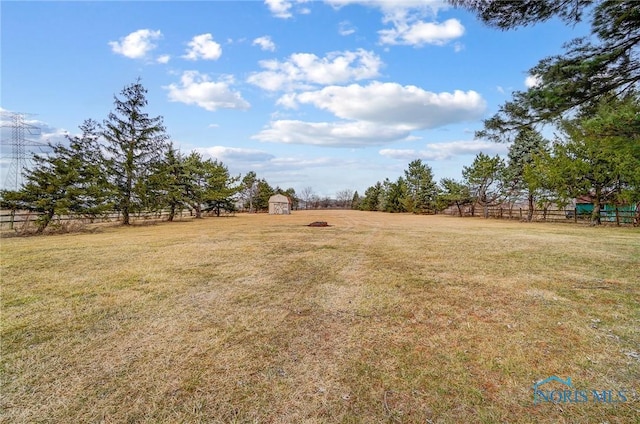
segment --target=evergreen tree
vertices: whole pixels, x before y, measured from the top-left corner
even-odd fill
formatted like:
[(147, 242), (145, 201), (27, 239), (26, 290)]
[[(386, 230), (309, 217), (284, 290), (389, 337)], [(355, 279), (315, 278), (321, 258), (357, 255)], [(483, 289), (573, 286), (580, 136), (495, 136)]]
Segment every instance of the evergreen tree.
[(459, 216), (462, 217), (462, 207), (473, 204), (473, 199), (468, 185), (449, 178), (444, 178), (440, 181), (441, 191), (438, 197), (438, 201), (440, 204), (442, 209), (454, 205), (457, 207)]
[(504, 162), (498, 155), (491, 157), (483, 153), (479, 153), (475, 158), (471, 166), (464, 167), (462, 172), (465, 182), (470, 186), (473, 201), (483, 207), (483, 216), (488, 219), (488, 207), (499, 203), (503, 195), (503, 174), (505, 166)]
[(364, 197), (361, 203), (361, 209), (367, 211), (377, 211), (381, 210), (381, 206), (383, 194), (383, 187), (379, 180), (376, 184), (366, 189), (365, 192)]
[(540, 123), (545, 123), (568, 117), (578, 109), (595, 109), (600, 100), (609, 96), (612, 92), (621, 95), (635, 89), (640, 81), (640, 57), (637, 50), (640, 39), (640, 2), (633, 0), (537, 0), (503, 1), (449, 0), (454, 4), (473, 11), (487, 24), (504, 30), (535, 24), (557, 16), (571, 25), (581, 21), (586, 12), (590, 13), (591, 36), (573, 40), (565, 45), (566, 51), (559, 55), (542, 59), (529, 73), (537, 78), (538, 84), (524, 92), (515, 92), (512, 100), (504, 104), (496, 115), (485, 122), (485, 134), (499, 139), (503, 133)]
[(115, 110), (109, 114), (108, 119), (104, 121), (102, 134), (107, 142), (106, 148), (109, 155), (109, 171), (116, 197), (116, 207), (122, 214), (122, 222), (125, 226), (130, 224), (130, 215), (135, 211), (141, 211), (150, 198), (148, 179), (161, 159), (167, 147), (168, 138), (161, 116), (151, 118), (144, 110), (147, 105), (146, 91), (139, 80), (121, 90), (121, 99), (114, 95), (114, 102)]
[(351, 208), (356, 210), (360, 209), (361, 205), (361, 198), (357, 190), (354, 193), (351, 203)]
[(405, 207), (407, 211), (415, 213), (425, 213), (435, 210), (435, 203), (437, 195), (437, 186), (433, 179), (432, 169), (428, 165), (423, 163), (419, 158), (409, 163), (408, 169), (404, 171), (406, 187)]
[(37, 233), (42, 233), (50, 223), (55, 215), (77, 215), (95, 217), (111, 208), (101, 153), (97, 140), (97, 122), (88, 119), (80, 127), (82, 135), (78, 137), (67, 136), (69, 147), (59, 143), (50, 145), (52, 152), (48, 155), (34, 155), (35, 167), (25, 172), (25, 183), (19, 192), (19, 197), (23, 208), (41, 213), (38, 220)]
[(186, 189), (188, 183), (187, 178), (185, 159), (181, 153), (170, 144), (165, 152), (163, 160), (157, 164), (155, 172), (150, 176), (149, 181), (150, 191), (160, 208), (168, 208), (169, 212), (168, 221), (173, 221), (177, 212), (181, 210), (187, 204)]
[(509, 148), (508, 158), (508, 162), (503, 175), (505, 191), (509, 195), (517, 200), (524, 195), (528, 204), (528, 211), (527, 220), (531, 222), (535, 206), (535, 202), (539, 184), (525, 178), (525, 168), (529, 167), (532, 172), (535, 166), (535, 157), (545, 152), (547, 147), (548, 143), (539, 133), (528, 127), (520, 130)]
[(282, 193), (290, 199), (292, 209), (297, 210), (299, 206), (299, 200), (298, 196), (297, 196), (294, 188), (288, 188)]
[(256, 211), (263, 211), (268, 210), (269, 206), (269, 198), (276, 193), (272, 187), (268, 183), (265, 179), (261, 179), (257, 181), (257, 193), (255, 199), (254, 198)]
[[(601, 222), (600, 216), (602, 206), (607, 203), (618, 204), (627, 204), (640, 202), (640, 159), (633, 154), (640, 141), (640, 133), (633, 134), (623, 131), (611, 130), (625, 120), (630, 108), (635, 110), (636, 126), (640, 116), (640, 104), (636, 98), (620, 99), (614, 98), (601, 102), (595, 114), (585, 113), (571, 120), (564, 120), (561, 125), (562, 137), (554, 143), (551, 154), (545, 156), (546, 160), (541, 164), (547, 184), (553, 188), (564, 199), (590, 195), (593, 203), (592, 224), (597, 225)], [(621, 143), (635, 148), (620, 148)]]
[(388, 178), (383, 182), (384, 192), (384, 198), (382, 210), (386, 212), (398, 213), (403, 212), (407, 212), (404, 202), (407, 196), (408, 190), (406, 182), (403, 177), (399, 177), (395, 182), (391, 182)]
[(239, 181), (239, 177), (230, 177), (228, 170), (222, 163), (211, 159), (204, 160), (200, 154), (196, 152), (192, 152), (185, 160), (186, 185), (185, 186), (186, 198), (191, 207), (195, 210), (196, 218), (201, 218), (203, 210), (214, 210), (218, 217), (222, 209), (230, 210), (234, 210), (232, 196), (238, 192), (239, 188), (234, 185)]

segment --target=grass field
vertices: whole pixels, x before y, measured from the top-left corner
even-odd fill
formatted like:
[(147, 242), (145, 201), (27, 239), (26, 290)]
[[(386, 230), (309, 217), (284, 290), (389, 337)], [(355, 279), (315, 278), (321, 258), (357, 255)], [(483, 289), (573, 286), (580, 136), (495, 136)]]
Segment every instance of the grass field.
[[(640, 423), (640, 229), (596, 228), (557, 224), (530, 224), (489, 220), (344, 211), (300, 212), (288, 216), (246, 215), (124, 228), (108, 227), (93, 233), (1, 239), (2, 301), (1, 423), (161, 422), (172, 423), (393, 423), (500, 423)], [(573, 380), (573, 389), (588, 392), (588, 402), (534, 403), (533, 384), (552, 375)], [(613, 390), (613, 400), (621, 400), (616, 391), (625, 390), (626, 402), (593, 402), (591, 390)], [(333, 226), (313, 229), (304, 225), (317, 220), (326, 220)], [(545, 389), (566, 390), (566, 386), (553, 381)]]

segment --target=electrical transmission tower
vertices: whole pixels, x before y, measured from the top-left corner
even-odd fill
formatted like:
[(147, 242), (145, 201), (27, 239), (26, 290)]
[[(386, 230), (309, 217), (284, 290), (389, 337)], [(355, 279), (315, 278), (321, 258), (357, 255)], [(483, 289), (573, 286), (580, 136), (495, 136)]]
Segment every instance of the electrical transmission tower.
[(22, 172), (31, 165), (31, 161), (32, 149), (27, 149), (30, 147), (38, 147), (41, 151), (48, 145), (45, 143), (28, 139), (27, 136), (37, 136), (41, 134), (40, 128), (24, 121), (27, 114), (5, 111), (1, 111), (0, 117), (3, 128), (10, 128), (11, 135), (7, 138), (4, 130), (0, 139), (1, 146), (11, 146), (11, 152), (9, 156), (10, 162), (4, 185), (4, 188), (18, 190), (22, 184)]

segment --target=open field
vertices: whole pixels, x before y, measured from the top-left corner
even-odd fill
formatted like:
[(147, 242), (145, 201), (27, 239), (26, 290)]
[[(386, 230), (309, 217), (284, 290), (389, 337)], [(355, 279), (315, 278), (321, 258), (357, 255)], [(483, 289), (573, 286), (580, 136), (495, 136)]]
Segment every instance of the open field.
[[(640, 421), (640, 228), (590, 227), (345, 211), (309, 211), (286, 216), (251, 215), (124, 228), (103, 228), (98, 233), (2, 239), (2, 342), (0, 423), (62, 422), (271, 423), (470, 423), (474, 422), (629, 423)], [(572, 379), (573, 389), (588, 392), (588, 402), (533, 404), (533, 383), (553, 375)], [(590, 390), (613, 390), (613, 400), (621, 400), (616, 391), (625, 390), (627, 402), (594, 402)], [(332, 227), (312, 228), (303, 225), (325, 219)], [(567, 387), (553, 382), (545, 388), (563, 390)]]

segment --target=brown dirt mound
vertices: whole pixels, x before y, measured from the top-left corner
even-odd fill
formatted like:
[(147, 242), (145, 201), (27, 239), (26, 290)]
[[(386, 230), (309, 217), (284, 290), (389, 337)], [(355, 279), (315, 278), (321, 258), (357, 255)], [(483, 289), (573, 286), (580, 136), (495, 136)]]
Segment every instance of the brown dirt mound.
[(308, 226), (313, 227), (327, 227), (329, 226), (327, 222), (325, 221), (316, 221), (309, 224), (308, 225)]

